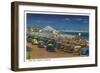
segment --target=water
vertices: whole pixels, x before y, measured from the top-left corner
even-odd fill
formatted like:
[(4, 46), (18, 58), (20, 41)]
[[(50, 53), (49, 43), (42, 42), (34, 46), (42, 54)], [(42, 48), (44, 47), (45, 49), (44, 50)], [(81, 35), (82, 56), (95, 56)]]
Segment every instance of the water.
[(89, 32), (64, 32), (60, 32), (63, 34), (75, 35), (75, 36), (79, 35), (79, 33), (80, 33), (80, 36), (81, 38), (86, 39), (88, 40), (89, 38)]

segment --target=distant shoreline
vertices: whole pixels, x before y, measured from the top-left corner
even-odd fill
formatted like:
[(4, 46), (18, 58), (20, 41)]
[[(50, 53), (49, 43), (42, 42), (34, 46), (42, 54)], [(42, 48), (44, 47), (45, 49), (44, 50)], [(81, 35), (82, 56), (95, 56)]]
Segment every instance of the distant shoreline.
[[(55, 29), (54, 27), (53, 29), (57, 30), (57, 31), (59, 31), (59, 32), (78, 32), (81, 33), (81, 32), (87, 32), (88, 34), (89, 30), (88, 29), (82, 29), (82, 30), (79, 30), (77, 29), (75, 30), (75, 29), (70, 29), (68, 30), (68, 29), (66, 29), (65, 30), (63, 29), (61, 30), (61, 29)], [(35, 27), (27, 27), (27, 29), (35, 28)], [(37, 26), (36, 28), (38, 28), (38, 29), (43, 29), (43, 28), (38, 28)], [(52, 28), (51, 26), (50, 26)], [(44, 27), (45, 28), (45, 27)]]
[(81, 31), (77, 30), (79, 31), (73, 30), (64, 30), (60, 32), (79, 32), (79, 33), (83, 32), (87, 32), (88, 33), (90, 31), (86, 31), (80, 30)]

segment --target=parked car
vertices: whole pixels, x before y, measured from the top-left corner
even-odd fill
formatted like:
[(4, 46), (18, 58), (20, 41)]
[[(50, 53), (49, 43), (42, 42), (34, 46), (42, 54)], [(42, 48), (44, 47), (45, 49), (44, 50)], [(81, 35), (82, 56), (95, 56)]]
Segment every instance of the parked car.
[(60, 50), (64, 48), (64, 47), (61, 42), (55, 42), (54, 46), (56, 50)]
[(33, 38), (35, 39), (32, 39), (32, 44), (37, 45), (39, 43), (37, 39)]
[(81, 46), (78, 45), (74, 47), (74, 54), (78, 54), (79, 56), (81, 53)]
[(67, 52), (72, 53), (73, 53), (75, 49), (75, 45), (73, 44), (71, 44), (69, 48), (68, 47)]
[(47, 51), (51, 52), (55, 52), (56, 51), (54, 45), (52, 44), (48, 44), (46, 48), (47, 50)]
[(54, 39), (49, 39), (51, 40), (48, 40), (46, 49), (48, 49), (46, 50), (52, 52), (56, 51), (55, 44), (55, 40)]
[(41, 37), (39, 40), (39, 41), (43, 41), (45, 46), (47, 46), (48, 40), (50, 40), (50, 39), (45, 37)]
[(39, 41), (38, 43), (38, 47), (41, 48), (45, 48), (46, 46), (44, 42), (45, 41)]
[(30, 42), (32, 41), (32, 37), (34, 36), (28, 35), (27, 37), (27, 41)]
[(87, 47), (85, 47), (81, 49), (81, 55), (85, 55), (88, 56), (89, 54), (89, 48)]

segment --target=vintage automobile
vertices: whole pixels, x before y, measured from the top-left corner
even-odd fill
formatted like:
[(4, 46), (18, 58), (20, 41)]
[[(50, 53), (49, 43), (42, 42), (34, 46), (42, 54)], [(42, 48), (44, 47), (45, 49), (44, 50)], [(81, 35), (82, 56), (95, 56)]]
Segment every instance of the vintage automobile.
[(66, 50), (68, 51), (66, 52), (73, 53), (75, 49), (75, 46), (76, 45), (72, 44), (68, 46), (70, 47)]
[(63, 50), (65, 51), (69, 51), (67, 50), (70, 48), (70, 44), (65, 43), (63, 44), (64, 46)]
[(47, 46), (49, 38), (43, 37), (39, 37), (38, 42), (38, 47), (41, 47), (39, 48), (44, 47), (45, 48)]
[(38, 45), (39, 41), (39, 36), (34, 35), (32, 38), (32, 39), (31, 43), (35, 45)]
[(85, 48), (81, 48), (81, 55), (83, 55), (88, 56), (89, 54), (89, 48), (87, 47), (83, 47)]
[(32, 35), (28, 35), (27, 37), (27, 41), (30, 42), (32, 41), (33, 36)]
[(42, 37), (38, 40), (45, 42), (44, 43), (46, 46), (48, 44), (48, 40), (49, 40), (51, 39), (46, 37)]
[(32, 40), (32, 44), (37, 45), (39, 43), (37, 39), (35, 38), (33, 39)]
[(63, 46), (61, 42), (56, 42), (55, 41), (54, 46), (57, 51), (62, 50), (64, 46)]
[(54, 39), (50, 39), (49, 41), (48, 39), (46, 50), (47, 48), (47, 51), (51, 52), (55, 52), (56, 51), (55, 44), (55, 40)]
[(81, 54), (81, 46), (78, 45), (74, 47), (74, 52), (72, 53), (79, 55)]
[(46, 48), (47, 50), (47, 51), (51, 52), (55, 52), (56, 51), (54, 45), (52, 44), (48, 44)]
[(44, 41), (39, 41), (38, 43), (38, 47), (41, 48), (45, 48), (46, 46)]

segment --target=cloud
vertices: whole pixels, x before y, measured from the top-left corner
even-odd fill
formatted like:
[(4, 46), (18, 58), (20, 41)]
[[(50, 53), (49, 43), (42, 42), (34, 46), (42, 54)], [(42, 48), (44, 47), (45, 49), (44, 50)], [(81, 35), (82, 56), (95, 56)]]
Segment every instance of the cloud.
[(69, 18), (65, 18), (66, 21), (69, 21), (71, 19)]
[(87, 20), (82, 21), (85, 23), (86, 23), (90, 22)]
[(77, 21), (82, 21), (84, 19), (80, 18), (76, 18)]

